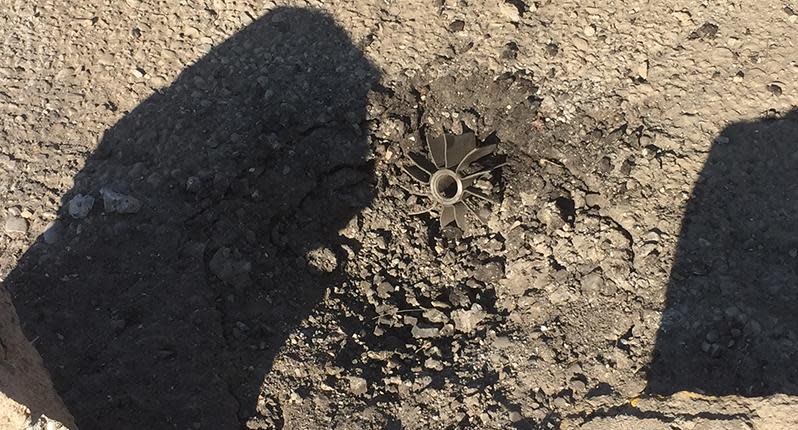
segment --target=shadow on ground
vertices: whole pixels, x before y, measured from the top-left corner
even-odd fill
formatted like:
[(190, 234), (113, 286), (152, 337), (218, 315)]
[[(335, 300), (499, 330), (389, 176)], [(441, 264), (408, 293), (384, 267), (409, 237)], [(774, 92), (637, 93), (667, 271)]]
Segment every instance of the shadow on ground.
[[(57, 222), (23, 257), (4, 285), (11, 291), (27, 337), (35, 342), (60, 394), (83, 429), (239, 428), (254, 412), (262, 379), (289, 330), (321, 300), (327, 287), (339, 281), (336, 256), (340, 249), (338, 231), (373, 198), (373, 173), (364, 126), (367, 94), (378, 78), (378, 73), (332, 19), (318, 11), (282, 7), (257, 20), (186, 69), (169, 88), (150, 97), (108, 130), (66, 196)], [(98, 199), (84, 218), (80, 218), (79, 193)]]
[(783, 117), (733, 124), (722, 131), (714, 144), (687, 206), (667, 294), (667, 301), (656, 343), (655, 357), (649, 373), (648, 392), (662, 394), (685, 390), (714, 395), (764, 396), (777, 393), (798, 394), (798, 225), (798, 111), (793, 111)]

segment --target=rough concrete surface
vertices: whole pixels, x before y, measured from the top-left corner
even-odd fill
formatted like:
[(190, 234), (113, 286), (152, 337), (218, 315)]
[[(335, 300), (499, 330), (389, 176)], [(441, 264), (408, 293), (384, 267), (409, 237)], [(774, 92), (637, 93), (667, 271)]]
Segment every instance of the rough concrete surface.
[[(0, 275), (19, 318), (5, 300), (1, 322), (0, 403), (11, 429), (46, 425), (40, 414), (75, 428), (46, 377), (81, 429), (786, 429), (798, 426), (798, 177), (798, 4), (779, 1), (562, 2), (521, 0), (179, 1), (76, 2), (11, 0), (0, 4)], [(499, 148), (486, 164), (507, 163), (476, 185), (497, 204), (477, 199), (467, 234), (453, 226), (441, 229), (435, 214), (407, 215), (425, 207), (413, 180), (400, 169), (410, 152), (424, 152), (424, 137), (466, 131)], [(19, 329), (40, 353), (44, 371)]]

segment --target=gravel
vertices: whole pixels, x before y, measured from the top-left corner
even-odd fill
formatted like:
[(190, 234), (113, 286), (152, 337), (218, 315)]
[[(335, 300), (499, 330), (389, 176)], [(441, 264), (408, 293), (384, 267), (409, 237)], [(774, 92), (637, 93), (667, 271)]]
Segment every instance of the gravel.
[[(534, 2), (475, 2), (465, 9), (451, 2), (309, 2), (330, 16), (266, 2), (157, 4), (139, 0), (90, 6), (38, 2), (8, 6), (0, 14), (10, 39), (0, 49), (0, 113), (9, 123), (0, 141), (0, 198), (12, 218), (21, 219), (28, 234), (0, 234), (0, 266), (24, 327), (81, 428), (480, 428), (590, 428), (743, 427), (773, 415), (788, 423), (795, 392), (793, 305), (795, 234), (791, 203), (794, 120), (796, 69), (790, 65), (795, 16), (776, 3), (756, 9), (656, 3), (642, 9), (628, 1), (595, 5)], [(396, 162), (419, 150), (426, 134), (469, 132), (498, 147), (495, 161), (508, 164), (478, 186), (501, 201), (475, 209), (487, 221), (466, 232), (437, 226), (433, 216), (407, 217), (416, 206)], [(718, 395), (690, 402), (681, 391)], [(103, 211), (92, 210), (96, 198), (103, 199)]]

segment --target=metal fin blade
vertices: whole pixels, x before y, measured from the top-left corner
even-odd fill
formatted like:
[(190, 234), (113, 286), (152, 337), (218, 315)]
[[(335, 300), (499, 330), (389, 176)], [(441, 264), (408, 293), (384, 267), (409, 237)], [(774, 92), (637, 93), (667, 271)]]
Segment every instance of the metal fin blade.
[(454, 205), (454, 215), (457, 226), (462, 230), (466, 230), (467, 226), (465, 218), (466, 213), (468, 210), (463, 202), (459, 202)]
[(430, 179), (430, 174), (418, 167), (414, 165), (408, 165), (402, 167), (409, 175), (418, 181), (422, 183), (428, 183)]
[(485, 171), (487, 172), (491, 172), (495, 170), (509, 165), (509, 162), (504, 162), (495, 166), (489, 167), (491, 168)]
[(486, 170), (480, 171), (470, 175), (466, 176), (461, 179), (464, 189), (465, 189), (471, 186), (481, 177), (486, 176), (490, 173), (492, 169), (490, 170)]
[(466, 189), (465, 192), (466, 193), (474, 196), (487, 201), (495, 204), (499, 204), (497, 201), (486, 195), (476, 190), (472, 189)]
[(410, 153), (409, 156), (410, 159), (415, 165), (431, 175), (437, 170), (436, 166), (431, 161), (419, 154), (414, 153)]
[(463, 201), (462, 203), (472, 215), (480, 221), (483, 225), (487, 224), (487, 221), (480, 216), (470, 205)]
[(487, 176), (493, 171), (497, 169), (505, 166), (510, 164), (506, 162), (500, 164), (496, 166), (491, 167), (488, 169), (476, 172), (472, 174), (462, 177), (463, 188), (467, 188), (473, 185), (476, 181), (482, 177)]
[(440, 218), (440, 223), (441, 229), (445, 227), (455, 220), (455, 211), (454, 206), (443, 206), (441, 211)]
[(469, 132), (461, 135), (447, 135), (446, 160), (446, 168), (451, 168), (458, 165), (472, 150), (476, 148), (476, 139), (473, 133)]
[(429, 194), (424, 192), (417, 191), (403, 185), (399, 184), (399, 187), (410, 194), (415, 196), (422, 197), (429, 197)]
[(475, 148), (468, 153), (461, 161), (457, 166), (456, 171), (459, 172), (464, 168), (473, 162), (491, 153), (496, 149), (497, 145), (494, 144), (481, 147)]
[(427, 208), (422, 210), (410, 212), (409, 213), (410, 216), (414, 216), (423, 214), (432, 211), (433, 207), (434, 206), (431, 206)]
[(446, 144), (444, 136), (440, 136), (433, 139), (431, 139), (427, 135), (427, 143), (430, 156), (435, 165), (440, 168), (445, 166), (445, 150)]

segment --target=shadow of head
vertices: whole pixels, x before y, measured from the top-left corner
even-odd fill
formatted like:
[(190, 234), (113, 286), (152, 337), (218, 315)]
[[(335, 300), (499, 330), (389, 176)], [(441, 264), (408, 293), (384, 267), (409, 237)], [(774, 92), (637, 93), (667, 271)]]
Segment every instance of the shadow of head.
[(372, 200), (373, 176), (365, 125), (367, 94), (379, 74), (338, 25), (324, 13), (305, 9), (281, 8), (268, 13), (216, 47), (181, 73), (171, 86), (149, 97), (110, 129), (75, 179), (74, 189), (65, 197), (58, 222), (25, 254), (7, 281), (28, 337), (35, 341), (57, 388), (82, 428), (235, 428), (254, 410), (261, 380), (288, 331), (322, 299), (325, 289), (339, 281), (340, 231)]
[(724, 129), (716, 139), (686, 208), (675, 261), (668, 287), (666, 305), (656, 343), (655, 357), (650, 370), (648, 391), (664, 395), (684, 390), (716, 395), (738, 394), (748, 396), (759, 396), (779, 393), (798, 394), (798, 260), (798, 139), (798, 111), (793, 111), (781, 118), (735, 123)]

